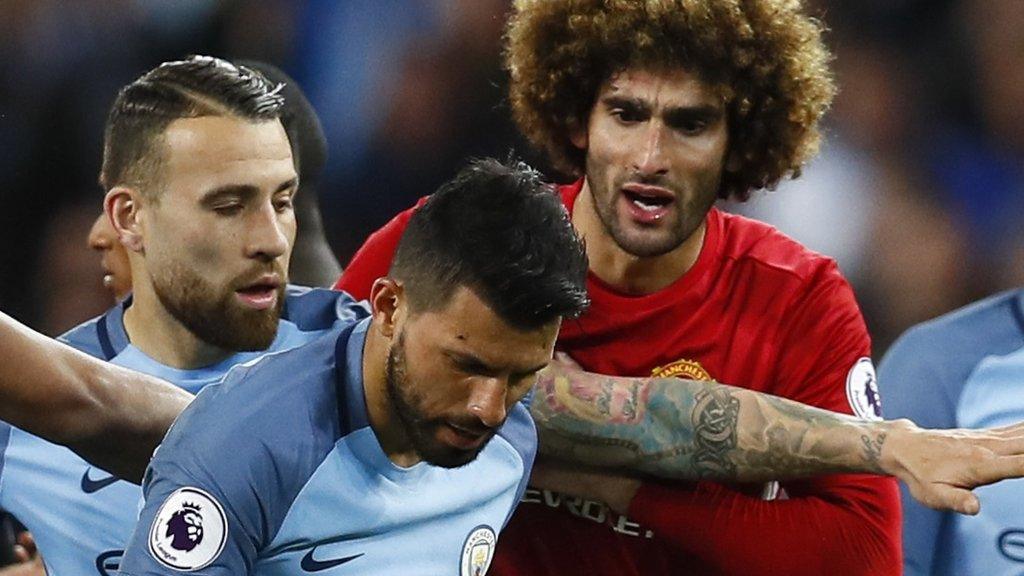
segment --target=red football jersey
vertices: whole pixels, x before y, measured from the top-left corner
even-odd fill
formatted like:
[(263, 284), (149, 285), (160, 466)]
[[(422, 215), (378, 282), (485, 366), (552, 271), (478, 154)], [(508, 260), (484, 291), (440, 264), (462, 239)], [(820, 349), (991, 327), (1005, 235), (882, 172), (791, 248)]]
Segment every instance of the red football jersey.
[[(620, 294), (591, 274), (587, 283), (592, 306), (579, 320), (564, 321), (557, 346), (590, 372), (626, 376), (669, 376), (714, 380), (781, 396), (841, 413), (877, 409), (868, 333), (851, 289), (832, 260), (812, 252), (765, 224), (712, 209), (708, 215), (705, 241), (696, 263), (686, 274), (662, 291), (640, 297)], [(870, 475), (839, 475), (783, 484), (785, 499), (766, 501), (749, 489), (706, 482), (688, 486), (648, 483), (641, 488), (624, 518), (600, 503), (530, 489), (502, 536), (490, 574), (499, 576), (576, 575), (737, 574), (820, 575), (899, 574), (901, 563), (899, 499), (895, 480)], [(365, 299), (374, 279), (384, 275), (414, 208), (402, 213), (369, 238), (353, 259), (336, 286)], [(583, 181), (559, 189), (570, 213)]]

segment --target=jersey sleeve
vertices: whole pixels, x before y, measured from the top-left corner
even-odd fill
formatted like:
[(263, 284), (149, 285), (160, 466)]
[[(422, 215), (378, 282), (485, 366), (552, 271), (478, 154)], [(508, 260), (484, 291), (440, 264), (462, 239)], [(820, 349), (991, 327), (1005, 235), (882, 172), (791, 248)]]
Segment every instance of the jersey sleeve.
[[(831, 573), (842, 574), (897, 574), (900, 568), (900, 522), (898, 493), (895, 480), (876, 476), (844, 474), (785, 483), (786, 500), (766, 501), (741, 490), (704, 481), (693, 490), (654, 484), (643, 485), (631, 505), (629, 516), (651, 527), (659, 537), (718, 574), (747, 574), (751, 566), (762, 566), (765, 572), (794, 575)], [(768, 392), (836, 412), (874, 411), (879, 402), (870, 359), (870, 338), (851, 289), (832, 263), (818, 272), (789, 307), (778, 343), (766, 342), (766, 346), (777, 345), (775, 388)]]
[[(943, 362), (936, 359), (925, 332), (920, 329), (913, 329), (895, 342), (880, 364), (879, 382), (886, 399), (884, 414), (888, 418), (908, 418), (924, 428), (953, 428), (957, 426), (955, 400), (948, 395), (936, 392), (939, 383), (954, 376), (946, 370)], [(905, 574), (912, 576), (932, 574), (936, 553), (944, 523), (949, 520), (950, 514), (930, 509), (914, 501), (906, 487), (901, 485), (901, 502), (903, 510), (903, 546)]]
[(254, 479), (253, 463), (225, 452), (219, 458), (233, 462), (230, 466), (216, 460), (218, 456), (206, 450), (189, 451), (188, 446), (213, 443), (217, 434), (209, 429), (211, 413), (218, 409), (216, 386), (203, 391), (178, 419), (152, 460), (144, 481), (143, 491), (145, 503), (121, 564), (121, 573), (134, 576), (187, 573), (215, 575), (249, 574), (254, 564), (260, 543), (265, 539), (259, 514), (263, 490), (245, 480)]
[(121, 565), (122, 573), (135, 576), (188, 573), (211, 575), (250, 574), (262, 550), (272, 541), (298, 493), (332, 448), (338, 436), (338, 409), (333, 378), (333, 352), (338, 333), (333, 331), (301, 348), (271, 354), (231, 369), (222, 382), (206, 387), (177, 419), (152, 459), (143, 484), (145, 503)]
[(0, 421), (0, 509), (7, 507), (5, 503), (4, 478), (7, 448), (9, 444), (12, 429), (10, 425), (5, 422)]
[(538, 446), (538, 438), (536, 426), (529, 411), (529, 403), (532, 399), (533, 391), (531, 390), (520, 402), (515, 405), (505, 423), (500, 429), (498, 434), (508, 441), (523, 460), (523, 476), (518, 485), (513, 505), (506, 516), (502, 527), (507, 525), (516, 507), (525, 493), (536, 457)]
[(415, 206), (400, 213), (384, 226), (369, 236), (343, 271), (334, 288), (348, 293), (357, 300), (368, 299), (374, 281), (387, 275), (390, 265), (402, 236), (413, 214), (427, 199), (423, 198)]

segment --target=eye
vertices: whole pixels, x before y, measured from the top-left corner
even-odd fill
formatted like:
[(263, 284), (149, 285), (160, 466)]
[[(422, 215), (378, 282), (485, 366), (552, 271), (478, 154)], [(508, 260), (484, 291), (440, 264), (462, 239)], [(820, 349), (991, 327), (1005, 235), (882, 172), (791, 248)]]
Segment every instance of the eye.
[(634, 124), (643, 120), (644, 119), (641, 113), (635, 109), (625, 108), (615, 108), (610, 111), (611, 115), (617, 119), (621, 123), (627, 125)]
[(464, 375), (473, 376), (484, 374), (486, 371), (485, 367), (481, 364), (468, 359), (457, 358), (453, 358), (449, 358), (451, 366), (454, 370)]
[(706, 131), (708, 127), (708, 122), (701, 120), (691, 120), (689, 121), (682, 122), (675, 128), (680, 132), (686, 135), (692, 136), (699, 135)]
[(213, 211), (218, 215), (227, 217), (239, 214), (243, 208), (242, 204), (238, 203), (232, 203), (228, 204), (225, 204), (214, 206)]
[(293, 209), (293, 198), (291, 194), (288, 194), (274, 199), (274, 207), (277, 212), (284, 212)]

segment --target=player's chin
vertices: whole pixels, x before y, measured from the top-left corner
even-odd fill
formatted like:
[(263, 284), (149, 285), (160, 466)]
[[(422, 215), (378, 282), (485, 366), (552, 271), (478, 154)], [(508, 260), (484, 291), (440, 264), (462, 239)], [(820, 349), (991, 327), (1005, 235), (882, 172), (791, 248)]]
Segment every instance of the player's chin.
[(241, 310), (234, 320), (230, 338), (233, 344), (232, 349), (239, 351), (261, 351), (267, 349), (273, 342), (276, 337), (280, 318), (279, 313), (274, 310), (265, 310), (259, 311), (251, 310)]
[(615, 241), (627, 253), (640, 257), (656, 257), (669, 253), (680, 245), (680, 240), (668, 230), (640, 229), (624, 230)]
[(471, 447), (456, 445), (439, 438), (440, 434), (435, 434), (428, 446), (421, 446), (419, 450), (421, 458), (425, 461), (433, 465), (446, 468), (457, 468), (465, 465), (475, 460), (494, 434), (490, 434), (476, 445)]

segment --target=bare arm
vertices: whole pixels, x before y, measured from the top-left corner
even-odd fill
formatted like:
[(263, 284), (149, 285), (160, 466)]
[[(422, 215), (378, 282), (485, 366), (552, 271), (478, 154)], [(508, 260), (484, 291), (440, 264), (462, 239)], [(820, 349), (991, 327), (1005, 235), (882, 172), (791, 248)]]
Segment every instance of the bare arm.
[(191, 395), (167, 382), (98, 360), (33, 331), (0, 312), (0, 383), (0, 419), (52, 442), (68, 446), (86, 460), (127, 480), (139, 482), (154, 450), (177, 415), (191, 400)]
[(540, 375), (531, 410), (540, 434), (540, 454), (548, 460), (678, 479), (759, 481), (848, 472), (861, 472), (892, 475), (906, 482), (915, 498), (928, 506), (975, 514), (979, 505), (969, 488), (1024, 474), (1024, 425), (989, 431), (933, 431), (920, 429), (907, 420), (872, 422), (822, 410), (773, 396), (716, 383), (664, 378), (623, 378), (584, 373), (557, 361)]

